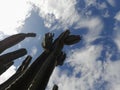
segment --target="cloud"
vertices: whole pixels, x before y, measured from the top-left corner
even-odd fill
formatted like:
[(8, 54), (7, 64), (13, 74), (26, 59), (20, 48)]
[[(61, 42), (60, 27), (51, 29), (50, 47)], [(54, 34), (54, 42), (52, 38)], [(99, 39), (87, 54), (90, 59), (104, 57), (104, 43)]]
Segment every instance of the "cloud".
[(87, 36), (86, 34), (84, 37), (86, 42), (88, 43), (93, 41), (99, 37), (99, 35), (103, 29), (104, 25), (104, 24), (101, 19), (102, 18), (96, 17), (93, 17), (89, 18), (84, 18), (77, 24), (76, 28), (87, 28), (88, 30)]
[(116, 20), (114, 26), (114, 40), (119, 50), (120, 50), (120, 11), (118, 12), (117, 12), (114, 18)]
[(116, 5), (115, 0), (107, 0), (107, 1), (110, 5), (114, 7)]
[(4, 82), (13, 75), (16, 71), (16, 68), (13, 64), (8, 70), (1, 75), (0, 76), (0, 84)]
[(119, 67), (120, 63), (120, 60), (114, 62), (110, 61), (109, 60), (106, 64), (105, 62), (105, 70), (106, 68), (104, 75), (104, 80), (108, 82), (110, 83), (108, 83), (106, 88), (108, 89), (106, 90), (119, 90), (120, 86), (120, 71)]
[[(39, 10), (39, 14), (44, 20), (46, 26), (48, 27), (52, 27), (52, 25), (55, 25), (55, 27), (53, 28), (68, 28), (68, 27), (73, 25), (74, 22), (78, 21), (79, 15), (78, 16), (76, 9), (75, 11), (75, 6), (77, 2), (75, 1), (77, 0), (64, 0), (66, 1), (62, 0), (64, 1), (59, 0), (55, 1), (57, 0), (44, 0), (38, 1), (40, 0), (33, 1), (35, 0), (30, 0), (32, 4), (34, 4)], [(55, 24), (57, 21), (58, 25), (56, 25)]]
[[(68, 67), (73, 68), (73, 72), (70, 72), (73, 74), (68, 75), (69, 70), (66, 70), (68, 69), (61, 71), (63, 70), (59, 70), (59, 68), (56, 68), (51, 79), (50, 82), (51, 83), (57, 83), (59, 85), (59, 89), (62, 90), (87, 90), (91, 89), (89, 90), (94, 90), (94, 85), (97, 81), (97, 79), (99, 79), (102, 72), (101, 62), (95, 60), (97, 60), (97, 59), (100, 55), (102, 50), (102, 46), (97, 46), (91, 45), (93, 46), (86, 46), (86, 47), (81, 49), (73, 50), (67, 59), (66, 62), (68, 65)], [(77, 77), (77, 75), (79, 75), (80, 73), (80, 76)]]
[(37, 53), (37, 47), (34, 46), (33, 48), (32, 46), (31, 53), (30, 55), (33, 56)]
[[(118, 90), (120, 83), (119, 84), (120, 79), (119, 74), (120, 76), (120, 71), (119, 67), (120, 61), (116, 60), (115, 62), (111, 61), (109, 55), (107, 57), (105, 62), (101, 60), (98, 59), (101, 55), (102, 50), (104, 49), (102, 45), (91, 45), (91, 41), (92, 42), (98, 38), (99, 38), (102, 31), (104, 27), (104, 24), (101, 18), (97, 16), (92, 16), (93, 11), (89, 8), (92, 6), (99, 10), (100, 11), (105, 10), (107, 11), (103, 14), (104, 18), (109, 16), (109, 12), (107, 9), (107, 5), (105, 2), (101, 4), (96, 2), (98, 1), (94, 0), (84, 0), (86, 6), (83, 10), (81, 7), (81, 11), (78, 11), (78, 8), (76, 7), (77, 3), (77, 0), (40, 0), (19, 0), (14, 0), (13, 2), (4, 0), (6, 1), (1, 2), (0, 5), (1, 16), (0, 29), (0, 34), (10, 35), (16, 33), (21, 32), (19, 31), (20, 29), (19, 28), (23, 26), (26, 19), (26, 18), (30, 17), (30, 13), (32, 9), (37, 10), (38, 10), (39, 14), (40, 17), (43, 18), (45, 26), (54, 30), (57, 29), (65, 29), (74, 26), (73, 28), (76, 29), (87, 28), (88, 32), (83, 36), (84, 42), (85, 40), (85, 45), (83, 48), (74, 50), (71, 51), (65, 63), (66, 67), (68, 67), (63, 70), (60, 69), (62, 68), (57, 67), (54, 71), (49, 83), (48, 88), (48, 90), (50, 90), (54, 83), (58, 84), (60, 90), (97, 90), (105, 87), (105, 90)], [(120, 16), (119, 12), (118, 12), (115, 17), (116, 21), (114, 30), (118, 31), (115, 34), (114, 40), (120, 51), (120, 41), (119, 31), (120, 27), (119, 26)], [(32, 56), (36, 54), (37, 53), (37, 49), (36, 47), (32, 47), (31, 54)], [(113, 0), (106, 0), (108, 1), (110, 5), (114, 6), (115, 5)], [(8, 74), (6, 74), (2, 77), (1, 82), (5, 81), (8, 77), (7, 75), (7, 78), (4, 77)], [(15, 72), (15, 68), (16, 67), (12, 68), (8, 75), (13, 72)], [(1, 9), (3, 8), (7, 8), (5, 10)], [(11, 10), (11, 13), (7, 12)], [(32, 7), (35, 6), (35, 8)]]
[[(107, 7), (105, 3), (102, 3), (102, 5), (96, 2), (96, 0), (85, 0), (86, 5), (85, 9), (79, 9), (81, 10), (79, 13), (76, 6), (78, 1), (76, 0), (67, 0), (63, 1), (59, 0), (55, 1), (57, 0), (44, 0), (38, 1), (40, 0), (33, 1), (35, 0), (30, 0), (30, 3), (36, 6), (40, 16), (41, 17), (43, 18), (45, 26), (49, 28), (50, 29), (54, 30), (61, 29), (66, 29), (71, 27), (75, 29), (86, 28), (88, 28), (88, 32), (89, 34), (85, 35), (88, 37), (85, 37), (86, 41), (87, 42), (91, 42), (97, 38), (99, 37), (99, 35), (101, 32), (104, 26), (104, 23), (103, 23), (101, 18), (96, 16), (92, 16), (90, 15), (91, 16), (87, 15), (90, 14), (90, 11), (86, 11), (85, 13), (85, 11), (90, 4), (91, 6), (91, 4), (102, 9), (106, 8)], [(109, 17), (108, 12), (106, 12), (104, 16)]]
[(117, 13), (114, 18), (119, 21), (120, 21), (120, 11), (118, 12)]
[(18, 29), (24, 25), (24, 22), (26, 19), (27, 18), (30, 16), (30, 12), (32, 8), (31, 5), (26, 1), (28, 0), (15, 0), (11, 1), (5, 0), (4, 1), (0, 1), (0, 32), (2, 32), (6, 35), (10, 35), (18, 33), (20, 29)]
[[(112, 61), (110, 59), (112, 55), (108, 53), (107, 55), (106, 53), (106, 61), (103, 61), (98, 58), (102, 55), (101, 54), (102, 50), (104, 49), (102, 45), (88, 45), (90, 46), (85, 46), (85, 47), (80, 49), (72, 50), (67, 59), (65, 64), (67, 65), (67, 68), (63, 70), (62, 70), (58, 67), (57, 66), (53, 73), (51, 78), (50, 79), (49, 85), (47, 90), (51, 90), (51, 89), (54, 84), (58, 84), (60, 90), (95, 90), (118, 90), (120, 86), (120, 70), (119, 68), (120, 60)], [(72, 70), (72, 72), (70, 74), (69, 71), (71, 68)]]
[[(120, 36), (120, 31), (116, 31), (116, 32), (114, 40), (119, 50), (120, 50), (120, 38), (119, 34)], [(120, 29), (120, 28), (119, 27), (119, 29)]]
[(92, 5), (95, 5), (96, 4), (96, 0), (84, 0), (84, 1), (86, 5), (86, 7), (88, 7)]

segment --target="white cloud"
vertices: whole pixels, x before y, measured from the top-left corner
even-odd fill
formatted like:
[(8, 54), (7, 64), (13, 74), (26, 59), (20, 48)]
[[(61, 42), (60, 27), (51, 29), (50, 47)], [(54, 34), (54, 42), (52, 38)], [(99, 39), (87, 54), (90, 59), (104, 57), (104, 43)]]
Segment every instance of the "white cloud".
[[(28, 18), (30, 15), (31, 9), (32, 11), (32, 6), (27, 2), (30, 0), (11, 0), (13, 1), (5, 0), (1, 0), (0, 3), (0, 39), (4, 39), (2, 38), (6, 36), (4, 35), (10, 35), (15, 34), (20, 32), (20, 28), (24, 25), (26, 18)], [(0, 76), (0, 84), (5, 81), (14, 74), (16, 70), (15, 71), (16, 67), (15, 66), (11, 66), (5, 73)], [(20, 44), (19, 47), (21, 47)]]
[(99, 37), (99, 35), (101, 32), (104, 26), (104, 24), (100, 18), (98, 17), (92, 17), (90, 18), (84, 18), (80, 21), (76, 27), (77, 28), (87, 28), (88, 30), (88, 31), (87, 35), (83, 36), (85, 37), (85, 41), (88, 43), (93, 41)]
[[(104, 48), (100, 45), (90, 45), (91, 42), (98, 38), (104, 26), (104, 24), (101, 19), (102, 18), (96, 17), (98, 16), (91, 17), (92, 13), (92, 11), (86, 12), (82, 12), (82, 10), (79, 14), (77, 10), (76, 11), (76, 7), (77, 1), (75, 0), (24, 0), (14, 0), (13, 2), (5, 0), (0, 2), (0, 8), (1, 13), (0, 20), (1, 18), (0, 25), (0, 31), (5, 34), (9, 35), (20, 32), (17, 28), (18, 28), (24, 25), (24, 20), (25, 22), (26, 18), (30, 16), (30, 12), (32, 8), (32, 3), (36, 6), (39, 11), (39, 15), (44, 19), (45, 26), (49, 28), (52, 27), (52, 29), (56, 29), (63, 28), (65, 29), (72, 26), (74, 23), (76, 29), (83, 28), (87, 28), (88, 30), (87, 34), (84, 37), (84, 39), (87, 44), (86, 46), (81, 49), (74, 50), (69, 54), (69, 58), (67, 59), (66, 63), (69, 67), (73, 69), (73, 71), (68, 77), (69, 70), (71, 69), (66, 69), (62, 71), (57, 67), (54, 71), (52, 76), (50, 80), (48, 90), (51, 90), (51, 88), (56, 82), (58, 85), (60, 90), (87, 90), (91, 89), (92, 90), (96, 90), (95, 85), (95, 84), (99, 86), (106, 81), (109, 83), (106, 86), (106, 90), (118, 90), (120, 83), (119, 84), (120, 79), (119, 74), (120, 76), (120, 71), (119, 66), (120, 62), (119, 61), (113, 62), (107, 59), (104, 63), (98, 59), (101, 54), (102, 49)], [(107, 8), (106, 3), (101, 3), (103, 4), (96, 3), (96, 0), (85, 0), (86, 5), (85, 9), (87, 9), (87, 7), (94, 6), (98, 8), (96, 9), (102, 10)], [(15, 72), (15, 68), (13, 65), (13, 68), (5, 74), (0, 76), (0, 83), (1, 83), (7, 79), (11, 74)], [(119, 34), (115, 36), (115, 41), (118, 46), (120, 51), (120, 39)], [(37, 48), (33, 47), (31, 51), (32, 56), (36, 54), (37, 52)], [(115, 17), (116, 20), (120, 21), (120, 16), (119, 12), (118, 12)], [(108, 0), (109, 3), (113, 6), (115, 5), (113, 0)], [(108, 17), (108, 12), (106, 12), (104, 16)], [(114, 27), (118, 29), (119, 29), (118, 25)], [(81, 77), (76, 77), (79, 73)], [(84, 13), (88, 14), (89, 15), (84, 15)]]
[(13, 75), (16, 71), (16, 68), (13, 64), (8, 70), (1, 75), (0, 76), (0, 84), (4, 82)]
[(107, 0), (107, 1), (110, 5), (114, 7), (116, 5), (115, 0)]
[[(69, 76), (68, 74), (70, 69), (60, 70), (60, 69), (58, 66), (53, 73), (53, 74), (50, 80), (49, 85), (47, 90), (51, 90), (51, 88), (54, 84), (58, 84), (60, 90), (99, 90), (97, 89), (104, 90), (119, 90), (120, 86), (120, 70), (119, 66), (120, 64), (120, 60), (112, 61), (110, 59), (112, 55), (108, 54), (106, 54), (106, 62), (102, 62), (102, 61), (98, 59), (101, 54), (101, 52), (104, 48), (102, 46), (90, 45), (92, 46), (87, 46), (81, 49), (73, 50), (66, 61), (66, 65), (67, 63), (68, 67), (73, 68), (73, 70)], [(76, 76), (80, 74), (80, 76)], [(105, 83), (106, 81), (106, 85)]]
[(107, 81), (106, 88), (105, 90), (119, 90), (120, 86), (120, 71), (119, 67), (120, 63), (120, 60), (111, 61), (110, 59), (112, 55), (112, 54), (107, 53), (106, 56), (107, 56), (106, 60), (107, 62), (103, 64), (104, 69), (103, 76), (103, 80), (106, 81)]
[[(62, 90), (89, 90), (89, 89), (93, 90), (95, 90), (91, 88), (94, 88), (94, 85), (97, 80), (98, 79), (99, 79), (102, 72), (101, 62), (97, 61), (96, 61), (99, 56), (100, 56), (102, 48), (101, 46), (88, 46), (84, 48), (79, 50), (80, 49), (71, 52), (73, 53), (69, 55), (71, 56), (65, 61), (70, 65), (69, 67), (73, 68), (73, 72), (70, 73), (73, 73), (69, 76), (67, 76), (67, 75), (69, 71), (70, 70), (60, 71), (59, 68), (55, 68), (58, 70), (54, 71), (54, 72), (52, 77), (50, 81), (50, 83), (56, 83), (55, 82), (59, 85), (59, 89)], [(80, 74), (81, 73), (80, 77), (76, 77), (76, 75)], [(51, 85), (53, 84), (49, 84)]]
[(109, 60), (106, 64), (105, 62), (105, 67), (104, 68), (106, 69), (104, 73), (104, 80), (109, 82), (108, 86), (107, 87), (108, 90), (119, 90), (120, 86), (120, 70), (119, 66), (120, 64), (120, 60), (114, 62), (110, 61)]
[(96, 0), (84, 0), (86, 5), (86, 7), (90, 7), (88, 6), (95, 5), (96, 4)]
[[(117, 29), (115, 35), (114, 40), (120, 52), (120, 31), (117, 31)], [(120, 29), (120, 28), (119, 27), (119, 29)]]
[(119, 11), (114, 18), (119, 21), (120, 21), (120, 11)]
[(77, 22), (80, 16), (77, 12), (75, 8), (76, 2), (77, 4), (76, 0), (44, 0), (38, 1), (40, 0), (33, 1), (35, 0), (30, 0), (32, 4), (33, 3), (34, 4), (39, 8), (39, 12), (40, 16), (44, 19), (45, 23), (45, 25), (49, 27), (53, 25), (57, 20), (58, 24), (59, 25), (55, 25), (54, 29), (55, 27), (60, 28), (68, 28), (68, 27), (73, 25), (73, 23)]
[[(81, 8), (81, 12), (78, 12), (76, 8), (77, 2), (76, 0), (56, 0), (58, 1), (54, 0), (44, 0), (38, 1), (40, 0), (33, 1), (35, 0), (30, 0), (30, 2), (36, 6), (38, 8), (40, 17), (42, 17), (44, 20), (45, 26), (49, 28), (52, 28), (53, 30), (60, 29), (65, 29), (70, 27), (74, 25), (73, 29), (74, 28), (78, 28), (77, 29), (85, 27), (86, 28), (88, 28), (89, 35), (88, 33), (85, 38), (87, 41), (85, 42), (91, 42), (97, 38), (98, 38), (99, 34), (100, 34), (103, 27), (104, 26), (102, 21), (101, 18), (94, 16), (96, 17), (91, 17), (91, 16), (89, 17), (83, 13), (89, 14), (89, 10), (88, 12), (84, 12), (84, 8), (83, 11)], [(96, 6), (96, 0), (85, 0), (85, 1), (87, 5), (87, 7), (92, 4), (95, 4)], [(101, 6), (99, 3), (99, 7), (101, 8), (105, 8), (107, 7), (105, 3), (104, 2)]]
[(19, 29), (17, 29), (23, 25), (26, 18), (30, 16), (30, 12), (32, 8), (30, 4), (27, 2), (29, 0), (14, 0), (10, 1), (6, 0), (2, 0), (1, 2), (0, 0), (0, 31), (2, 32), (6, 35), (11, 35), (19, 32)]
[(114, 17), (116, 21), (115, 20), (114, 29), (114, 40), (120, 52), (120, 11), (116, 13), (115, 17)]
[(37, 53), (37, 47), (34, 46), (33, 48), (32, 46), (31, 53), (30, 55), (33, 56)]

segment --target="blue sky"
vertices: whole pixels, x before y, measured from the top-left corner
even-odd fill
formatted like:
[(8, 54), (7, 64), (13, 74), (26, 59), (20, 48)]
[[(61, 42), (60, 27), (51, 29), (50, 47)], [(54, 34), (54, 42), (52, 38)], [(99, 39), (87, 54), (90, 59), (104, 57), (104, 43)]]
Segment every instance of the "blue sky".
[[(119, 90), (120, 86), (120, 67), (119, 69), (120, 61), (120, 6), (120, 0), (17, 0), (9, 1), (5, 0), (0, 2), (0, 9), (1, 13), (0, 20), (0, 40), (1, 40), (8, 36), (19, 33), (23, 32), (25, 33), (29, 32), (33, 32), (37, 33), (37, 37), (33, 38), (28, 38), (23, 41), (19, 44), (9, 49), (4, 52), (5, 53), (15, 50), (22, 47), (28, 49), (28, 54), (33, 56), (33, 61), (38, 57), (43, 50), (41, 46), (41, 42), (45, 33), (47, 32), (51, 32), (55, 33), (55, 38), (62, 32), (67, 29), (70, 29), (72, 34), (82, 35), (83, 39), (78, 43), (72, 46), (65, 46), (64, 50), (67, 54), (66, 60), (63, 66), (56, 67), (51, 77), (48, 85), (47, 90), (51, 90), (54, 84), (58, 84), (60, 90)], [(24, 59), (26, 57), (23, 57), (18, 60), (16, 60), (15, 64), (11, 67), (4, 74), (0, 76), (0, 83), (1, 83), (11, 76), (15, 72), (17, 68)]]

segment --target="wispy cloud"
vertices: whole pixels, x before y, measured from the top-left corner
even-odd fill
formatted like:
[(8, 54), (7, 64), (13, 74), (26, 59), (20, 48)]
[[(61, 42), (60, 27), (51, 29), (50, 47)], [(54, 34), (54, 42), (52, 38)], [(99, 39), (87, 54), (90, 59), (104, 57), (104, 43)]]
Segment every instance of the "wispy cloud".
[(81, 9), (81, 10), (79, 13), (76, 7), (77, 3), (77, 1), (75, 0), (67, 0), (63, 1), (59, 0), (58, 1), (54, 0), (50, 1), (52, 0), (44, 0), (46, 1), (42, 0), (43, 1), (36, 0), (36, 2), (32, 0), (30, 0), (31, 3), (35, 5), (38, 9), (39, 14), (44, 20), (45, 26), (49, 28), (54, 30), (59, 29), (65, 29), (71, 27), (75, 29), (86, 28), (88, 29), (88, 33), (85, 38), (86, 42), (91, 42), (97, 38), (98, 38), (98, 37), (102, 30), (104, 26), (104, 24), (101, 19), (100, 17), (94, 16), (94, 17), (90, 15), (91, 16), (86, 15), (90, 12), (88, 11), (84, 12), (84, 10), (92, 4), (96, 4), (95, 5), (97, 8), (97, 4), (102, 10), (102, 8), (106, 8), (107, 7), (105, 3), (101, 5), (99, 3), (99, 6), (96, 1), (96, 0), (92, 1), (94, 0), (85, 0), (86, 4), (86, 5), (85, 9)]
[[(68, 66), (72, 68), (73, 68), (73, 72), (70, 73), (73, 73), (69, 76), (67, 76), (67, 72), (70, 70), (60, 71), (59, 69), (53, 73), (53, 78), (51, 78), (51, 82), (50, 83), (52, 82), (53, 84), (54, 82), (59, 83), (58, 84), (61, 90), (87, 90), (91, 89), (89, 90), (94, 90), (94, 85), (97, 81), (97, 79), (99, 79), (102, 72), (101, 62), (97, 61), (96, 61), (99, 56), (100, 56), (102, 49), (102, 47), (101, 46), (97, 46), (91, 45), (93, 46), (86, 46), (85, 48), (74, 50), (71, 52), (70, 56), (66, 61), (67, 64), (68, 62)], [(79, 76), (77, 78), (77, 75), (81, 75)], [(57, 80), (57, 82), (55, 81)]]
[[(58, 84), (60, 90), (95, 90), (118, 90), (118, 89), (120, 86), (120, 70), (119, 68), (120, 60), (115, 61), (111, 61), (110, 58), (111, 58), (111, 54), (106, 54), (106, 60), (105, 62), (99, 59), (99, 58), (101, 55), (102, 50), (104, 49), (102, 45), (89, 45), (91, 46), (87, 46), (81, 49), (74, 50), (71, 52), (70, 57), (67, 58), (66, 63), (67, 64), (69, 69), (61, 70), (57, 67), (54, 72), (52, 77), (51, 78), (49, 83), (48, 90), (50, 90), (51, 86), (54, 84)], [(69, 71), (71, 67), (73, 70), (69, 76)]]
[[(114, 40), (116, 44), (118, 46), (119, 52), (120, 50), (120, 35), (119, 37), (120, 33), (119, 31), (116, 31), (115, 37)], [(119, 29), (120, 29), (120, 28), (119, 27)]]
[(114, 18), (116, 21), (115, 20), (114, 31), (115, 31), (114, 36), (114, 40), (116, 44), (117, 45), (119, 50), (120, 50), (120, 11), (118, 12), (117, 12)]
[[(89, 8), (92, 6), (99, 10), (99, 11), (106, 10), (104, 14), (100, 15), (105, 17), (109, 17), (109, 11), (106, 9), (108, 8), (106, 3), (105, 2), (101, 3), (98, 3), (97, 0), (84, 0), (85, 4), (85, 7), (79, 11), (77, 7), (76, 9), (77, 1), (78, 0), (25, 0), (27, 1), (22, 0), (18, 1), (14, 0), (14, 5), (11, 1), (9, 2), (5, 0), (1, 3), (0, 4), (1, 17), (0, 18), (1, 20), (0, 25), (4, 27), (0, 27), (0, 31), (6, 35), (10, 34), (18, 33), (19, 31), (17, 28), (21, 27), (26, 19), (26, 18), (30, 16), (30, 12), (32, 8), (34, 10), (33, 6), (35, 6), (39, 12), (39, 16), (44, 20), (44, 25), (49, 28), (54, 30), (57, 29), (65, 29), (74, 26), (73, 28), (76, 29), (86, 28), (88, 30), (86, 34), (83, 37), (85, 44), (86, 45), (79, 49), (73, 50), (69, 53), (68, 57), (65, 63), (66, 67), (68, 67), (63, 70), (60, 69), (62, 68), (56, 67), (56, 68), (53, 73), (48, 86), (48, 90), (50, 90), (54, 83), (58, 84), (60, 90), (97, 90), (102, 88), (102, 90), (118, 90), (120, 87), (120, 71), (119, 67), (120, 63), (120, 60), (113, 61), (109, 58), (113, 55), (107, 54), (106, 55), (105, 61), (99, 60), (102, 52), (104, 48), (102, 44), (98, 45), (93, 45), (90, 43), (94, 41), (98, 38), (99, 38), (102, 31), (104, 27), (104, 24), (102, 20), (99, 16), (92, 16), (93, 11)], [(114, 30), (116, 30), (114, 40), (120, 51), (120, 30), (119, 32), (120, 27), (119, 23), (120, 19), (120, 12), (118, 12), (114, 18), (116, 19)], [(31, 51), (31, 55), (35, 55), (37, 52), (37, 48), (33, 47)], [(5, 81), (8, 77), (8, 75), (6, 79), (6, 74), (3, 75), (5, 76), (0, 76), (1, 77), (0, 82), (1, 82)], [(107, 0), (108, 2), (111, 6), (115, 6), (115, 4), (114, 0)], [(9, 75), (10, 75), (15, 72), (15, 67), (13, 67), (11, 72), (8, 71)], [(6, 10), (2, 11), (2, 8), (8, 7)], [(9, 9), (11, 13), (7, 12)], [(6, 19), (2, 17), (5, 15)], [(69, 71), (71, 70), (72, 72)]]
[(85, 41), (88, 43), (93, 41), (99, 37), (99, 35), (103, 29), (104, 25), (104, 24), (100, 18), (98, 17), (92, 17), (90, 18), (84, 18), (78, 23), (77, 24), (76, 28), (87, 28), (88, 30), (88, 31), (87, 35), (83, 36), (85, 37)]
[(116, 4), (115, 0), (107, 0), (107, 1), (110, 5), (114, 7)]
[(96, 5), (96, 0), (84, 0), (84, 1), (86, 5), (86, 7), (88, 7), (92, 5)]
[(120, 21), (120, 11), (118, 12), (117, 13), (114, 18), (119, 21)]

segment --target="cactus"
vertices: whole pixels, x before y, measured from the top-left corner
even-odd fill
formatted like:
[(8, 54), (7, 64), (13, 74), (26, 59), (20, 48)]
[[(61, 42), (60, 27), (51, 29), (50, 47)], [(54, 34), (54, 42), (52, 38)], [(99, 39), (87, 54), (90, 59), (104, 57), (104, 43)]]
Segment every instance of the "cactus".
[(0, 85), (0, 90), (5, 90), (6, 86), (7, 87), (16, 81), (16, 79), (20, 77), (22, 73), (23, 74), (25, 71), (25, 69), (26, 71), (28, 67), (32, 58), (32, 57), (28, 55), (24, 61), (23, 61), (21, 65), (17, 70), (15, 74), (11, 77), (4, 83)]
[(0, 68), (0, 75), (6, 71), (10, 66), (14, 64), (14, 62), (11, 62), (6, 65), (1, 65)]
[[(43, 53), (29, 66), (30, 61), (31, 57), (32, 56), (29, 56), (24, 60), (22, 64), (18, 69), (14, 75), (4, 83), (0, 85), (0, 90), (18, 90), (16, 89), (25, 90), (45, 90), (46, 87), (49, 81), (50, 77), (51, 76), (53, 71), (55, 67), (59, 65), (63, 65), (64, 61), (66, 57), (66, 55), (62, 50), (65, 44), (66, 45), (71, 45), (77, 43), (81, 40), (81, 37), (77, 35), (70, 35), (70, 31), (68, 30), (67, 30), (61, 34), (60, 35), (60, 36), (53, 41), (53, 38), (54, 34), (50, 33), (45, 34), (45, 37), (43, 42), (42, 45), (44, 49)], [(33, 33), (30, 33), (26, 34), (22, 34), (16, 35), (16, 39), (17, 37), (18, 41), (15, 41), (17, 40), (12, 38), (15, 37), (15, 36), (11, 37), (11, 39), (7, 39), (3, 42), (7, 41), (6, 45), (9, 44), (9, 45), (4, 48), (1, 52), (13, 45), (14, 45), (22, 40), (26, 37), (35, 37), (35, 34)], [(9, 66), (12, 61), (17, 58), (21, 55), (21, 56), (24, 54), (20, 54), (12, 53), (14, 54), (9, 54), (6, 56), (10, 56), (14, 55), (15, 56), (13, 59), (13, 57), (9, 60), (6, 61), (6, 60), (8, 57), (1, 61), (1, 64)], [(58, 90), (58, 86), (56, 84), (53, 89), (54, 90)], [(8, 40), (13, 40), (13, 42), (11, 41)], [(10, 42), (11, 42), (11, 44), (7, 43)], [(23, 38), (20, 38), (21, 37)]]
[(23, 40), (27, 37), (35, 37), (37, 35), (35, 33), (31, 33), (25, 34), (26, 33), (22, 33), (14, 35), (13, 35), (9, 37), (4, 39), (5, 40), (0, 41), (0, 53), (1, 53), (5, 50), (17, 44)]
[(24, 49), (21, 49), (8, 53), (1, 56), (0, 57), (0, 65), (4, 65), (9, 63), (14, 60), (25, 55), (26, 53), (27, 55), (27, 53), (26, 49), (22, 48)]
[(23, 61), (21, 65), (18, 69), (17, 72), (21, 72), (25, 70), (26, 70), (30, 63), (32, 58), (29, 54), (24, 61)]
[(54, 85), (52, 90), (58, 90), (58, 86), (56, 84)]

